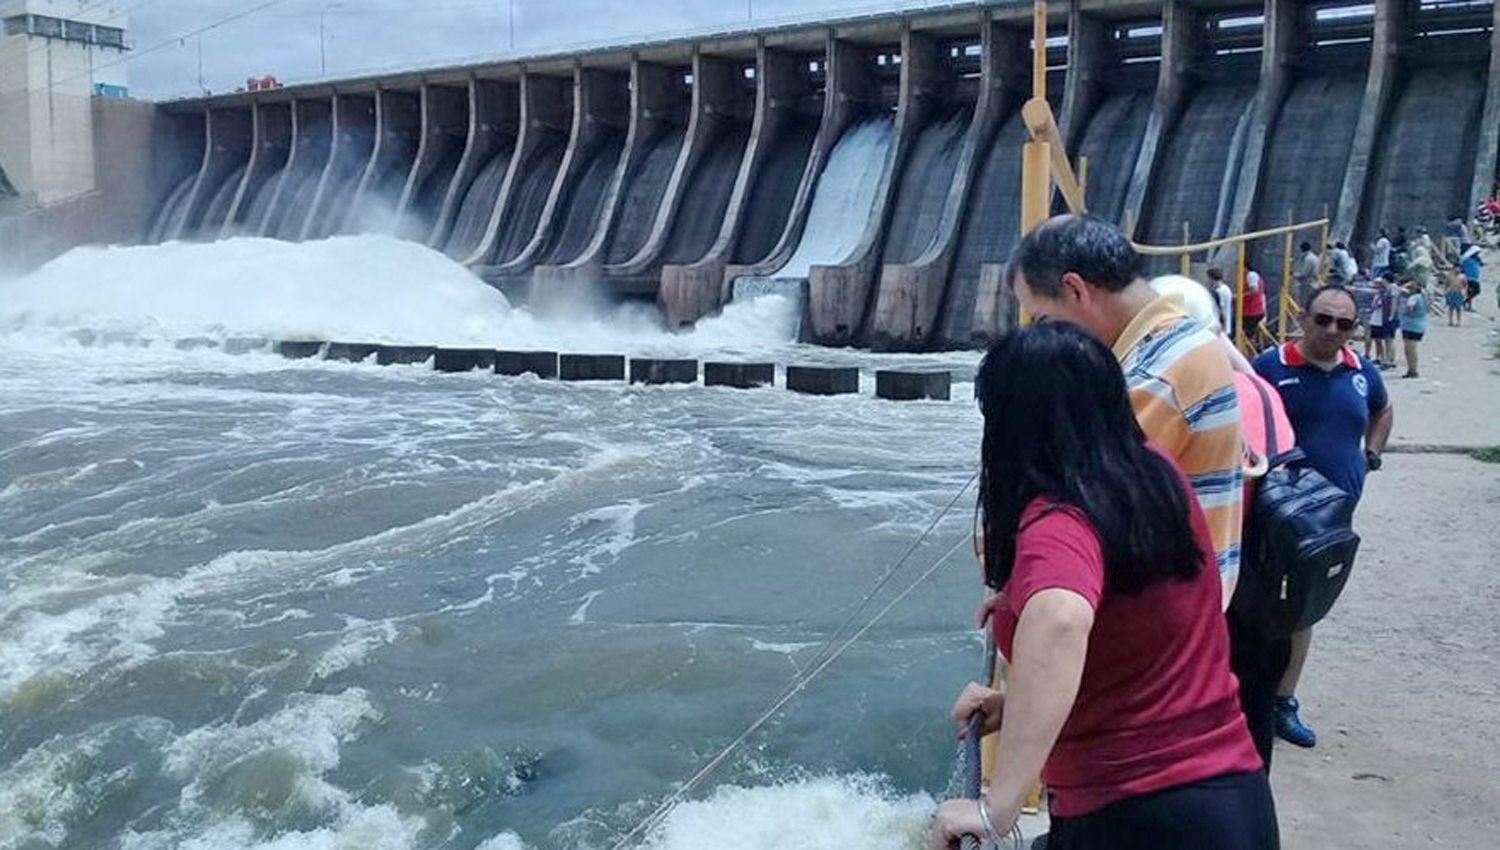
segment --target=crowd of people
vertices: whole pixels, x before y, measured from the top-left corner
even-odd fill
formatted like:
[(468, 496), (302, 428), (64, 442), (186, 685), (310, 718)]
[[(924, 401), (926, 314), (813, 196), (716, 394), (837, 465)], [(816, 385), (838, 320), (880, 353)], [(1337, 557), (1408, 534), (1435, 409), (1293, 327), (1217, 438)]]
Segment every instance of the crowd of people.
[[(1324, 281), (1346, 287), (1355, 295), (1356, 323), (1364, 332), (1364, 356), (1383, 371), (1398, 368), (1395, 339), (1402, 339), (1403, 378), (1420, 378), (1420, 346), (1426, 335), (1429, 314), (1445, 315), (1448, 326), (1462, 326), (1464, 314), (1473, 312), (1475, 299), (1481, 294), (1482, 250), (1478, 240), (1487, 232), (1477, 221), (1472, 228), (1456, 218), (1447, 226), (1441, 240), (1434, 240), (1425, 227), (1397, 228), (1394, 234), (1383, 226), (1368, 247), (1369, 265), (1362, 266), (1346, 242), (1329, 242), (1321, 255), (1312, 242), (1300, 242), (1290, 272), (1294, 301), (1302, 306), (1311, 292)], [(1254, 270), (1246, 269), (1243, 331), (1247, 340), (1265, 340), (1269, 335), (1260, 328), (1265, 316), (1265, 284)], [(1226, 284), (1221, 295), (1222, 271), (1210, 268), (1207, 284), (1224, 311), (1224, 304), (1232, 304), (1233, 293)]]
[[(951, 713), (962, 726), (977, 715), (998, 740), (988, 788), (979, 800), (954, 799), (940, 805), (932, 830), (933, 847), (953, 847), (966, 834), (999, 843), (1017, 819), (1029, 788), (1040, 780), (1049, 794), (1049, 850), (1147, 849), (1266, 850), (1280, 846), (1269, 772), (1275, 737), (1312, 747), (1317, 737), (1299, 718), (1295, 690), (1311, 632), (1271, 629), (1258, 606), (1267, 559), (1268, 487), (1315, 476), (1354, 509), (1369, 471), (1378, 470), (1394, 416), (1379, 367), (1349, 347), (1360, 318), (1358, 302), (1336, 254), (1328, 282), (1315, 283), (1305, 292), (1303, 335), (1247, 360), (1231, 341), (1231, 315), (1221, 274), (1204, 286), (1183, 277), (1145, 280), (1141, 256), (1117, 227), (1088, 215), (1063, 215), (1028, 233), (1012, 255), (1005, 277), (1032, 322), (1000, 339), (988, 352), (975, 379), (982, 417), (979, 551), (986, 595), (979, 616), (1010, 666), (1004, 692), (973, 682), (962, 691)], [(1295, 465), (1297, 476), (1273, 477)]]

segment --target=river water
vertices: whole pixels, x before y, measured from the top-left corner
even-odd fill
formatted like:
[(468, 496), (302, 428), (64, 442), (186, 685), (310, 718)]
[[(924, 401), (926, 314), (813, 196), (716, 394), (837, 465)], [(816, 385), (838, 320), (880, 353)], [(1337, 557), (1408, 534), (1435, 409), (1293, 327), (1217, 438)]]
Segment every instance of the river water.
[[(899, 404), (860, 397), (816, 398), (768, 390), (580, 384), (226, 353), (216, 343), (241, 335), (295, 335), (712, 356), (758, 356), (785, 362), (945, 365), (970, 381), (976, 355), (883, 356), (796, 346), (789, 304), (775, 297), (735, 305), (686, 336), (663, 333), (646, 310), (593, 319), (534, 319), (435, 253), (384, 238), (352, 237), (299, 245), (253, 240), (74, 253), (27, 279), (0, 282), (0, 848), (606, 848), (751, 720), (806, 665), (863, 594), (971, 476), (980, 426), (969, 383), (955, 385), (954, 401)], [(981, 660), (970, 617), (978, 597), (976, 568), (966, 546), (763, 730), (648, 841), (653, 848), (917, 847), (933, 800), (947, 785), (955, 743), (946, 708)], [(966, 495), (879, 598), (887, 599), (969, 531), (973, 501)]]

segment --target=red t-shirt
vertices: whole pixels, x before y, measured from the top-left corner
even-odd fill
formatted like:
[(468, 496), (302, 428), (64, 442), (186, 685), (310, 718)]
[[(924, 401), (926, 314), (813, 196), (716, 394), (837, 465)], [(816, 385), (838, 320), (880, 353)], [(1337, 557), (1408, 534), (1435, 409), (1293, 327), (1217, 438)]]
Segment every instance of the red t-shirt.
[(1012, 576), (991, 603), (993, 629), (1002, 654), (1010, 658), (1017, 621), (1028, 599), (1042, 589), (1063, 588), (1080, 594), (1095, 610), (1078, 695), (1044, 768), (1042, 779), (1052, 793), (1051, 812), (1062, 817), (1084, 815), (1121, 799), (1230, 773), (1254, 771), (1262, 767), (1238, 703), (1237, 682), (1230, 670), (1227, 629), (1221, 610), (1221, 585), (1203, 512), (1192, 499), (1191, 528), (1205, 556), (1199, 575), (1190, 580), (1164, 579), (1134, 597), (1105, 592), (1103, 551), (1091, 523), (1081, 511), (1036, 500), (1023, 512)]
[(1263, 317), (1266, 312), (1266, 297), (1264, 281), (1258, 274), (1252, 271), (1246, 274), (1245, 286), (1242, 309), (1244, 317)]

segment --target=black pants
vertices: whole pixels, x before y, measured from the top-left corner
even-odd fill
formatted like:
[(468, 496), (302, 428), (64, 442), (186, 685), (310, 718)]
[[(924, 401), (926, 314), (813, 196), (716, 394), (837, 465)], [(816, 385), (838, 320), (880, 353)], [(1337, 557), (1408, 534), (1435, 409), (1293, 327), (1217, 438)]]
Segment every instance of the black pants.
[(1124, 799), (1088, 815), (1052, 818), (1047, 850), (1278, 850), (1280, 845), (1274, 805), (1266, 772), (1257, 771), (1216, 777), (1149, 794)]
[(1275, 735), (1274, 712), (1276, 693), (1291, 656), (1291, 639), (1272, 640), (1264, 638), (1241, 622), (1232, 609), (1226, 615), (1229, 636), (1231, 669), (1238, 679), (1241, 706), (1256, 748), (1269, 772)]

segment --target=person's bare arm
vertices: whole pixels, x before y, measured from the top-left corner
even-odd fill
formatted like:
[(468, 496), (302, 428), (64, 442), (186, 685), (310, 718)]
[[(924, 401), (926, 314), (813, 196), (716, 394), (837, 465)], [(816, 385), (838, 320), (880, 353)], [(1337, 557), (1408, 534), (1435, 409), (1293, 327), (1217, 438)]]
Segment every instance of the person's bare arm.
[(1019, 814), (1028, 790), (1035, 784), (1077, 696), (1095, 612), (1084, 597), (1072, 591), (1055, 588), (1039, 591), (1028, 600), (1018, 621), (1004, 707), (1005, 721), (1000, 728), (995, 767), (987, 798), (995, 825), (1005, 831)]
[(1394, 405), (1388, 401), (1384, 409), (1371, 418), (1365, 436), (1365, 447), (1367, 452), (1372, 452), (1377, 456), (1383, 454), (1393, 427), (1394, 417)]
[[(1053, 588), (1037, 592), (1027, 601), (1017, 624), (1012, 650), (1013, 659), (1004, 696), (977, 685), (968, 686), (954, 709), (954, 719), (965, 719), (982, 703), (988, 717), (1003, 715), (995, 759), (995, 772), (984, 800), (993, 826), (1002, 835), (1011, 829), (1019, 815), (1028, 790), (1035, 784), (1076, 698), (1095, 612), (1084, 597), (1070, 590)], [(985, 830), (975, 800), (953, 799), (940, 804), (932, 829), (930, 848), (944, 850), (955, 847), (962, 835), (983, 837)]]

